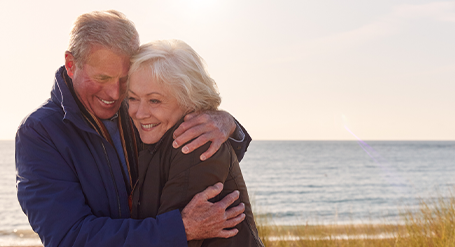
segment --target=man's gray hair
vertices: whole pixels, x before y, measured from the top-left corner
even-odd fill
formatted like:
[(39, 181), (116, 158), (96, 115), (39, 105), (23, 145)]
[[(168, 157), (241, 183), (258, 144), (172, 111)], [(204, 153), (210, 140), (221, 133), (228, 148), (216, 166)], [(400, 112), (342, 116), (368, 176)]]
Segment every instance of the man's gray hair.
[(70, 41), (68, 51), (72, 53), (78, 67), (80, 67), (87, 61), (92, 45), (100, 45), (115, 52), (127, 55), (130, 57), (135, 54), (139, 47), (139, 36), (133, 22), (127, 19), (125, 15), (118, 11), (112, 10), (106, 11), (96, 11), (84, 14), (78, 17), (74, 24), (73, 28), (70, 34)]
[(203, 59), (185, 42), (178, 40), (158, 40), (142, 45), (137, 54), (133, 56), (129, 74), (131, 79), (131, 74), (135, 73), (141, 70), (148, 70), (157, 83), (162, 85), (176, 98), (180, 106), (190, 111), (195, 111), (216, 110), (221, 103), (221, 99), (218, 92), (215, 81), (210, 77), (204, 65)]

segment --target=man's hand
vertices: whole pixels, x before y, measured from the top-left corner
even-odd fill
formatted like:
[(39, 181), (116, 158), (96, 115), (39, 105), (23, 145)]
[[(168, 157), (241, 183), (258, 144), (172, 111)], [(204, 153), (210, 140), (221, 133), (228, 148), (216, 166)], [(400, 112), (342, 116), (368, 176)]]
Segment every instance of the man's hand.
[(173, 147), (177, 148), (181, 145), (197, 137), (196, 139), (182, 148), (182, 152), (186, 154), (191, 152), (211, 140), (211, 144), (208, 150), (199, 157), (203, 161), (211, 157), (229, 137), (235, 130), (236, 126), (232, 116), (228, 113), (223, 111), (207, 111), (202, 113), (191, 113), (185, 116), (184, 121), (174, 132), (174, 138)]
[(244, 220), (246, 214), (243, 214), (245, 207), (243, 203), (228, 210), (225, 209), (239, 198), (239, 192), (235, 191), (223, 198), (221, 201), (214, 203), (209, 202), (208, 199), (213, 198), (221, 192), (223, 187), (223, 183), (218, 183), (195, 195), (188, 205), (182, 210), (182, 218), (188, 241), (211, 238), (228, 238), (234, 236), (238, 233), (237, 229), (224, 230), (227, 228), (232, 228)]

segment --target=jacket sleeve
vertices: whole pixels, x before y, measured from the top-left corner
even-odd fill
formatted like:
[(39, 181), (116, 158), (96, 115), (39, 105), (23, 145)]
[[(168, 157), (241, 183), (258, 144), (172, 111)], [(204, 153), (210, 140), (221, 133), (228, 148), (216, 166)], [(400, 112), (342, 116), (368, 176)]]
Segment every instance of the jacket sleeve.
[(228, 140), (234, 150), (235, 153), (239, 162), (243, 159), (243, 158), (252, 139), (243, 126), (235, 119), (234, 119), (237, 126), (236, 127), (234, 134), (235, 138), (230, 137)]
[(78, 177), (74, 169), (66, 162), (64, 157), (59, 153), (48, 133), (40, 124), (24, 125), (20, 127), (16, 135), (16, 146), (17, 194), (19, 202), (33, 229), (40, 237), (45, 246), (186, 246), (186, 236), (179, 211), (175, 210), (159, 216), (155, 219), (149, 218), (142, 220), (137, 220), (128, 218), (120, 219), (113, 219), (109, 217), (96, 217), (92, 212), (90, 206), (86, 202)]

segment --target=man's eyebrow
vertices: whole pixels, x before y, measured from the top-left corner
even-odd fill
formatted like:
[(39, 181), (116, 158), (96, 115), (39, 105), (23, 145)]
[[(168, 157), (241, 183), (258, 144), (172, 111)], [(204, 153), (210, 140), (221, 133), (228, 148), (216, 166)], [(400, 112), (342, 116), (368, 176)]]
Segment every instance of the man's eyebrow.
[(113, 77), (106, 75), (103, 74), (95, 76), (100, 79), (110, 79)]

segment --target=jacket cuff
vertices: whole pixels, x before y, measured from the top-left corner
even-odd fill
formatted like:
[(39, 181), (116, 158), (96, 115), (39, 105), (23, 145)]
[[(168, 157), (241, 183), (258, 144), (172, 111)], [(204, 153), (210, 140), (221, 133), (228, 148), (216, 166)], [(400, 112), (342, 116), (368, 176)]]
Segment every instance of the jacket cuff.
[(232, 141), (240, 143), (244, 141), (245, 137), (245, 135), (242, 129), (237, 121), (235, 120), (236, 127), (233, 134), (229, 137), (229, 140)]
[[(163, 246), (187, 246), (187, 241), (185, 229), (183, 224), (182, 217), (180, 211), (178, 209), (158, 215), (156, 219), (160, 227), (160, 231), (164, 234), (160, 237), (164, 238), (162, 240)], [(167, 242), (169, 244), (163, 244)]]
[(234, 118), (234, 120), (237, 126), (236, 131), (238, 127), (239, 129), (243, 135), (243, 140), (240, 142), (236, 141), (231, 138), (228, 139), (229, 142), (234, 150), (235, 153), (239, 162), (243, 159), (245, 152), (246, 152), (250, 142), (252, 140), (250, 136), (247, 132), (245, 128)]

